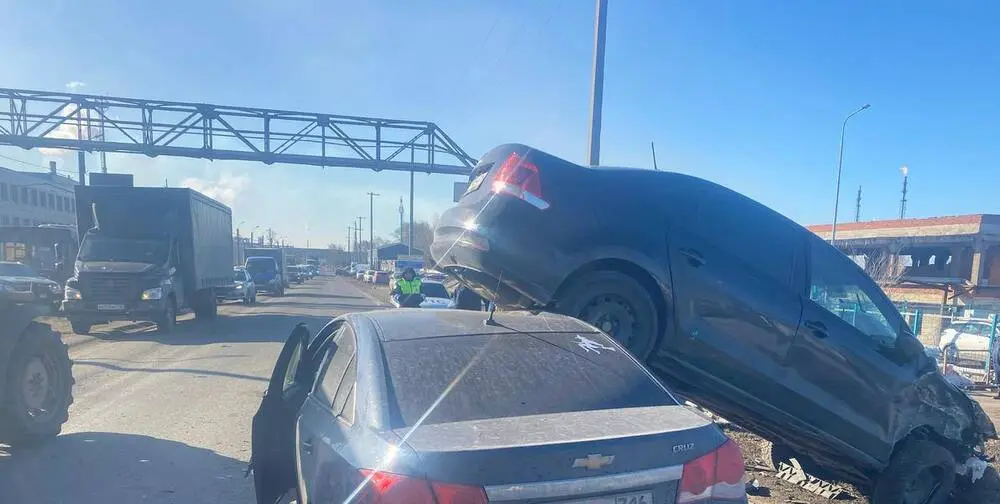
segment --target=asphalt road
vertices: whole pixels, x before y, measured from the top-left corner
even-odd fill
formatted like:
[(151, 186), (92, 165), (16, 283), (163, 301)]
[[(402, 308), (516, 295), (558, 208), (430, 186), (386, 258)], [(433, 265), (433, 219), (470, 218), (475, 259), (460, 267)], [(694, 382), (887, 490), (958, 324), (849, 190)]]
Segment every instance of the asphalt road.
[(372, 291), (359, 289), (354, 282), (339, 278), (319, 277), (288, 290), (283, 298), (258, 297), (258, 304), (250, 307), (230, 303), (220, 308), (220, 317), (212, 322), (197, 322), (189, 315), (182, 317), (174, 334), (160, 335), (148, 324), (120, 324), (96, 327), (93, 336), (73, 335), (65, 322), (57, 320), (53, 325), (63, 332), (74, 362), (75, 402), (61, 436), (41, 446), (16, 450), (0, 450), (0, 501), (63, 504), (120, 503), (253, 503), (252, 479), (243, 477), (250, 454), (250, 425), (281, 345), (296, 322), (305, 322), (314, 333), (333, 317), (347, 312), (368, 310), (387, 305), (377, 301)]

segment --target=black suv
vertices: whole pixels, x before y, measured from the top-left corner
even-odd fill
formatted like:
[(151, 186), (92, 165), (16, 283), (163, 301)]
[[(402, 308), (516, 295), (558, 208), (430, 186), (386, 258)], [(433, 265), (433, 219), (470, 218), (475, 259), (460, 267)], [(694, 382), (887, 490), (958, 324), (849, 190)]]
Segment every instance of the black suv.
[(878, 502), (901, 502), (907, 482), (931, 480), (927, 503), (947, 495), (954, 483), (956, 468), (981, 452), (984, 441), (998, 434), (979, 404), (945, 381), (888, 297), (851, 259), (801, 226), (753, 200), (713, 183), (681, 174), (638, 169), (587, 168), (517, 143), (494, 148), (480, 160), (460, 201), (441, 216), (430, 251), (438, 267), (500, 305), (550, 310), (578, 317), (611, 334), (658, 374), (694, 401), (812, 461), (827, 474), (870, 487)]

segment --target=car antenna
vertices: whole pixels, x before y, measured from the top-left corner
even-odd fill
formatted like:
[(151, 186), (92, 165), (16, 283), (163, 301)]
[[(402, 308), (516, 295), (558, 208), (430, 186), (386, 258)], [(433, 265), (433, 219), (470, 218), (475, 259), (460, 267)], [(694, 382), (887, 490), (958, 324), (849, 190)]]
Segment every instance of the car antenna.
[(499, 276), (497, 286), (493, 294), (493, 300), (489, 309), (489, 314), (488, 319), (483, 323), (486, 325), (491, 326), (500, 325), (494, 321), (494, 315), (496, 308), (497, 300), (499, 296), (499, 292), (501, 287), (503, 271), (501, 269)]

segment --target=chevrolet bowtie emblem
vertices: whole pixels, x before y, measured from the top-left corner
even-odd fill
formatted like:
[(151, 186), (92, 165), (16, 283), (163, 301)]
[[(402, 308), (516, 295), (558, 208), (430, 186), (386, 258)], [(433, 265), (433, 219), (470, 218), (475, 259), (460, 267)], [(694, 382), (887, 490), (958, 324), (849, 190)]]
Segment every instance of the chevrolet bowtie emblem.
[(572, 466), (574, 468), (583, 468), (591, 470), (596, 470), (613, 463), (615, 456), (605, 456), (598, 454), (590, 454), (583, 458), (575, 459)]

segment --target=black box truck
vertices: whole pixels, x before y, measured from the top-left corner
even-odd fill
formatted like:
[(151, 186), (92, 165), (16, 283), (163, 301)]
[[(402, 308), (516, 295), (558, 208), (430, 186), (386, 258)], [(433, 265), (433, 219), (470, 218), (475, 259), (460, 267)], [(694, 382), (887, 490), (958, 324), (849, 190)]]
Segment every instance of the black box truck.
[(232, 217), (230, 208), (191, 189), (181, 188), (114, 186), (76, 186), (78, 230), (83, 233), (73, 275), (65, 284), (63, 310), (75, 333), (85, 334), (96, 324), (119, 320), (155, 322), (159, 331), (172, 331), (178, 314), (192, 309), (198, 319), (213, 319), (217, 312), (215, 289), (228, 286), (232, 279), (233, 265)]

